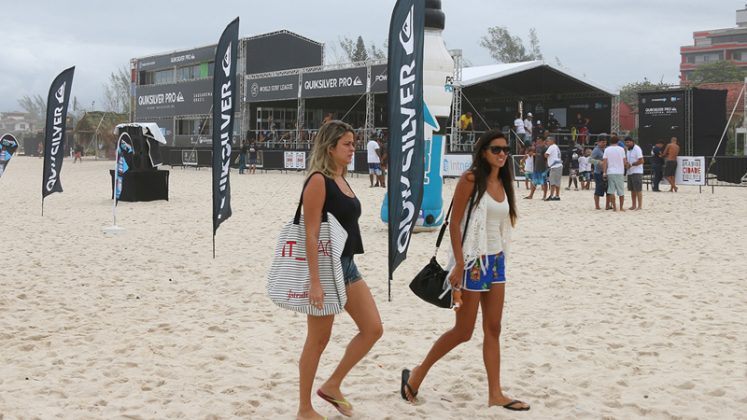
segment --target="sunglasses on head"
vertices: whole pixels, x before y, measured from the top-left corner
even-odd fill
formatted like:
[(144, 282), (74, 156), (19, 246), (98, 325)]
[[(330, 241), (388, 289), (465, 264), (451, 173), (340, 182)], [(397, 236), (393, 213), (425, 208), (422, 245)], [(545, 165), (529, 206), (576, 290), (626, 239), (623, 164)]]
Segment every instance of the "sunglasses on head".
[(508, 146), (489, 146), (488, 149), (492, 154), (497, 155), (501, 153), (502, 152), (507, 155), (508, 155), (510, 151), (510, 147)]

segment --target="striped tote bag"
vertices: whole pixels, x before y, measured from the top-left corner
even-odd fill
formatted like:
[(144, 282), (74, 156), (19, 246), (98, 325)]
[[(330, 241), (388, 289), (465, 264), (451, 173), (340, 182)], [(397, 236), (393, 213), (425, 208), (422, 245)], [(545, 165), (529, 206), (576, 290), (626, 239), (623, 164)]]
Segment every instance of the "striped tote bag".
[(319, 316), (338, 314), (343, 311), (347, 300), (340, 257), (348, 235), (337, 219), (331, 214), (323, 211), (318, 244), (315, 245), (318, 251), (318, 263), (320, 279), (324, 294), (324, 303), (322, 308), (313, 307), (309, 301), (310, 278), (306, 257), (305, 230), (301, 208), (299, 203), (294, 219), (282, 228), (275, 249), (275, 255), (268, 275), (267, 290), (270, 299), (279, 307), (310, 315)]

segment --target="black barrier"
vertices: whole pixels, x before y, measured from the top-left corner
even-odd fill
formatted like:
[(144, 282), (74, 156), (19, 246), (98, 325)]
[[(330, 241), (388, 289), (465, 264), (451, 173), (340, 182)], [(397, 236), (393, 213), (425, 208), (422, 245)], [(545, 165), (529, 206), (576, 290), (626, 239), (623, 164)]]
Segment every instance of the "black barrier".
[[(169, 171), (165, 170), (156, 170), (152, 171), (134, 171), (126, 172), (123, 176), (122, 192), (118, 201), (136, 202), (141, 201), (168, 200), (168, 187)], [(114, 170), (109, 170), (112, 188), (112, 200), (114, 197)]]
[(725, 156), (717, 156), (712, 166), (711, 167), (711, 162), (715, 159), (707, 158), (707, 167), (709, 167), (708, 173), (716, 176), (716, 180), (732, 184), (741, 184), (743, 180), (747, 181), (747, 157)]

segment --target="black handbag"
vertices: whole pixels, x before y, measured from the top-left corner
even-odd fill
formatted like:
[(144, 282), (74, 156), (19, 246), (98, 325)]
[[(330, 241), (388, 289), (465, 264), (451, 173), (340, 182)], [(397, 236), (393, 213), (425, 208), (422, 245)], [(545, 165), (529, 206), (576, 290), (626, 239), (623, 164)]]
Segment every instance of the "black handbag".
[[(447, 279), (448, 271), (444, 270), (437, 260), (437, 254), (446, 230), (448, 226), (453, 205), (453, 198), (436, 242), (436, 248), (433, 256), (425, 267), (414, 277), (409, 286), (413, 293), (425, 301), (438, 307), (449, 309), (453, 307), (452, 290)], [(470, 198), (464, 232), (462, 236), (462, 245), (464, 242), (464, 236), (467, 231), (471, 214), (473, 207), (476, 188)]]

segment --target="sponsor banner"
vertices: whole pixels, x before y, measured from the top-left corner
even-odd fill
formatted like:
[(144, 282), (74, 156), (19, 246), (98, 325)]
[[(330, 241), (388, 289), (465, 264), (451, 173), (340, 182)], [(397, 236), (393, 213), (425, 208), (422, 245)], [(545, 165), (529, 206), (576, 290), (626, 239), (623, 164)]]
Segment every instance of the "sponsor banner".
[(337, 96), (360, 95), (366, 93), (367, 75), (367, 70), (365, 66), (356, 68), (308, 73), (302, 74), (302, 87), (301, 94), (302, 98), (313, 98)]
[(299, 75), (288, 75), (286, 76), (270, 77), (258, 79), (247, 79), (245, 83), (246, 89), (245, 97), (247, 102), (256, 102), (280, 100), (297, 99), (299, 92), (298, 85)]
[(139, 71), (149, 71), (197, 64), (199, 63), (208, 62), (215, 57), (216, 46), (211, 46), (191, 50), (172, 53), (158, 56), (139, 59), (137, 64)]
[(66, 120), (75, 67), (71, 67), (65, 70), (57, 76), (51, 84), (47, 100), (47, 107), (45, 137), (45, 146), (43, 170), (42, 199), (55, 192), (63, 192), (60, 177), (64, 154), (65, 144)]
[(443, 175), (449, 177), (460, 177), (463, 173), (469, 169), (472, 163), (472, 154), (445, 154), (443, 160)]
[(1, 178), (10, 160), (18, 147), (18, 142), (13, 135), (9, 134), (4, 134), (0, 139), (0, 176)]
[(194, 115), (209, 114), (212, 103), (212, 96), (213, 80), (206, 79), (171, 84), (136, 86), (136, 106), (135, 110), (136, 120), (146, 120), (156, 118), (163, 118), (184, 115)]
[(390, 281), (395, 270), (406, 257), (412, 232), (418, 217), (423, 196), (424, 166), (424, 138), (423, 57), (425, 0), (398, 0), (393, 10), (390, 25), (388, 43), (388, 76), (389, 166), (387, 199), (388, 203), (388, 266)]
[(216, 50), (213, 82), (212, 131), (213, 223), (213, 234), (214, 236), (220, 224), (230, 218), (232, 214), (230, 203), (230, 171), (233, 130), (236, 104), (238, 96), (237, 71), (237, 62), (239, 18), (235, 18), (226, 28), (221, 36)]
[(706, 185), (706, 178), (707, 170), (705, 157), (677, 156), (677, 169), (675, 175), (675, 183), (678, 185), (696, 185), (701, 186)]
[(182, 164), (186, 166), (197, 166), (198, 164), (198, 160), (197, 151), (193, 149), (194, 150), (183, 150), (181, 151), (182, 155)]
[(306, 151), (294, 152), (284, 152), (284, 169), (297, 169), (302, 170), (306, 169)]
[(639, 146), (644, 150), (650, 150), (657, 140), (668, 142), (671, 137), (678, 137), (683, 145), (685, 140), (686, 128), (685, 95), (684, 91), (672, 91), (670, 92), (659, 92), (639, 93), (638, 97), (639, 115)]
[(129, 169), (127, 162), (129, 156), (130, 160), (134, 151), (131, 138), (126, 132), (123, 132), (118, 139), (116, 152), (115, 167), (115, 203), (118, 201), (121, 195), (123, 183), (123, 176)]
[(387, 73), (387, 65), (383, 64), (381, 65), (377, 65), (371, 66), (371, 86), (370, 91), (374, 93), (386, 93), (388, 88)]

